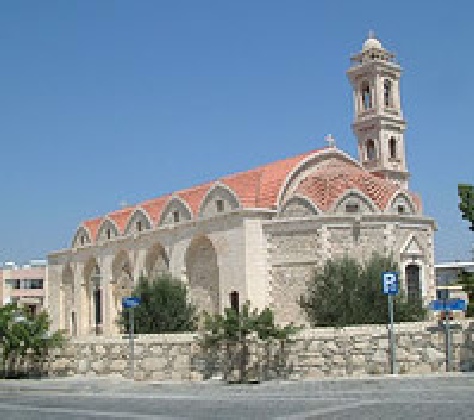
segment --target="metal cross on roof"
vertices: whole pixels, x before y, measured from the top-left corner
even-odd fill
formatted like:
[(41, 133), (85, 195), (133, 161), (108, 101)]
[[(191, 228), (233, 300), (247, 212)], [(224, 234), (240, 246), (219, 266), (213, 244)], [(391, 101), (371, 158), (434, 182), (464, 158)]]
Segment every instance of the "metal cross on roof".
[(328, 142), (328, 146), (331, 147), (335, 147), (335, 141), (334, 137), (330, 134), (329, 134), (325, 137), (325, 141)]

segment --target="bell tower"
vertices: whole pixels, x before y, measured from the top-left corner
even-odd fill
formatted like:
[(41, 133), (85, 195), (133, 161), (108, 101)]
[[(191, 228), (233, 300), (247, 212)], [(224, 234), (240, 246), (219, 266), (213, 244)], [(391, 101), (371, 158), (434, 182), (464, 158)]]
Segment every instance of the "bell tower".
[(371, 31), (360, 52), (351, 57), (352, 64), (347, 73), (349, 79), (353, 88), (354, 98), (354, 120), (352, 126), (354, 132), (358, 140), (359, 159), (364, 168), (397, 184), (404, 189), (408, 188), (409, 173), (406, 167), (404, 133), (406, 126), (401, 109), (399, 83), (402, 70), (395, 60), (395, 55), (383, 48), (380, 42)]

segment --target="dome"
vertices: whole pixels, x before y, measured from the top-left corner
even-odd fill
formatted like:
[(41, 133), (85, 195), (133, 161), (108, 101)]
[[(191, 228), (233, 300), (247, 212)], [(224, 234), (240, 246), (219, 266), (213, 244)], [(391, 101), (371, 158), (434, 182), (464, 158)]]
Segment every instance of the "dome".
[(373, 31), (370, 31), (367, 39), (364, 43), (362, 49), (363, 51), (366, 50), (374, 48), (379, 49), (383, 49), (382, 45), (379, 40), (375, 38), (375, 33), (374, 35)]

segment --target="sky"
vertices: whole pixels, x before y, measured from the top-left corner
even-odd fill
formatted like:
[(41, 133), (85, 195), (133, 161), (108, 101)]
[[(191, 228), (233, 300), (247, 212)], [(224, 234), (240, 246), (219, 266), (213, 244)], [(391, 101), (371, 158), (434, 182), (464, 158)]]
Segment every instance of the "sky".
[(48, 252), (68, 247), (80, 222), (117, 209), (124, 203), (132, 204), (233, 173), (325, 146), (324, 137), (332, 133), (338, 147), (356, 158), (356, 140), (350, 127), (353, 119), (352, 91), (346, 75), (350, 56), (359, 51), (371, 28), (387, 50), (394, 51), (404, 71), (401, 81), (402, 106), (407, 125), (405, 139), (411, 190), (422, 194), (425, 214), (436, 219), (435, 253), (437, 262), (471, 259), (474, 234), (459, 214), (457, 183), (474, 184), (474, 139), (471, 132), (474, 115), (473, 5), (469, 1), (391, 2), (372, 1), (186, 0), (150, 1), (2, 0), (0, 6), (0, 261), (24, 262), (47, 257)]

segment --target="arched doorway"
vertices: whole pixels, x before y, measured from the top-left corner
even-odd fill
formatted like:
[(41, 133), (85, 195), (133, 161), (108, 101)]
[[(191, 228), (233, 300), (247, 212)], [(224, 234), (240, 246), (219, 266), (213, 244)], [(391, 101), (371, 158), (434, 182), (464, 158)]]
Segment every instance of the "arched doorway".
[(74, 313), (74, 278), (72, 268), (68, 263), (62, 272), (60, 292), (61, 323), (61, 327), (65, 330), (67, 334), (75, 335), (77, 334), (76, 317)]
[(83, 328), (86, 334), (90, 334), (99, 335), (103, 333), (103, 280), (101, 271), (97, 261), (95, 258), (89, 260), (84, 269), (84, 281), (82, 293), (83, 299), (82, 309), (84, 309), (81, 314)]
[(415, 264), (410, 264), (405, 267), (405, 276), (407, 296), (409, 301), (418, 301), (421, 297), (421, 290), (420, 283), (421, 285), (420, 271), (420, 267)]
[(160, 245), (156, 244), (148, 251), (145, 263), (146, 273), (147, 278), (149, 281), (153, 281), (160, 277), (160, 276), (164, 274), (169, 273), (169, 261), (164, 248)]
[(211, 241), (206, 236), (201, 236), (192, 241), (186, 253), (185, 261), (187, 277), (189, 282), (189, 289), (191, 300), (197, 307), (198, 311), (206, 311), (212, 314), (219, 314), (219, 270), (217, 262), (217, 254)]

